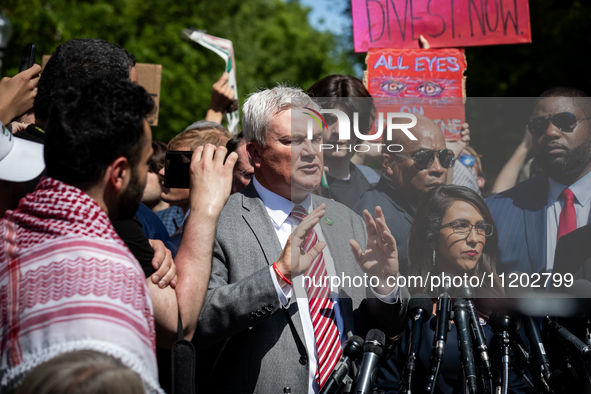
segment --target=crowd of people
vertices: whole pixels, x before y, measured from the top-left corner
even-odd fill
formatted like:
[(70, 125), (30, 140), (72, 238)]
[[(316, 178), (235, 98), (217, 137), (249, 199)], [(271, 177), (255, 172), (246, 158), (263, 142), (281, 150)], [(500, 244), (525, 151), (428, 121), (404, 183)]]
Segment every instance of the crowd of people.
[[(469, 124), (463, 124), (459, 139), (446, 140), (440, 127), (431, 119), (417, 113), (411, 140), (404, 132), (385, 133), (379, 142), (404, 146), (402, 152), (375, 151), (353, 154), (354, 140), (341, 140), (337, 121), (327, 115), (325, 123), (309, 122), (309, 113), (328, 108), (359, 114), (359, 127), (370, 134), (377, 112), (363, 83), (353, 76), (327, 75), (307, 89), (282, 85), (252, 93), (242, 106), (241, 132), (234, 136), (220, 124), (225, 110), (236, 105), (225, 73), (213, 86), (211, 106), (204, 118), (189, 125), (168, 142), (154, 141), (147, 119), (156, 109), (151, 96), (138, 84), (134, 56), (119, 46), (99, 39), (72, 39), (57, 47), (43, 70), (37, 65), (0, 83), (0, 392), (33, 393), (240, 392), (244, 393), (419, 392), (459, 393), (464, 392), (580, 392), (591, 389), (588, 351), (556, 342), (556, 316), (575, 338), (591, 338), (589, 320), (580, 319), (580, 303), (566, 299), (564, 313), (542, 307), (528, 315), (516, 300), (507, 303), (509, 274), (525, 275), (530, 279), (549, 277), (533, 297), (540, 300), (577, 282), (581, 298), (591, 277), (590, 219), (591, 179), (591, 104), (587, 94), (575, 88), (551, 87), (537, 98), (525, 130), (525, 137), (494, 183), (486, 182), (479, 154), (470, 146)], [(190, 151), (189, 188), (165, 187), (168, 151)], [(349, 361), (356, 337), (366, 338), (364, 352), (380, 356), (363, 391), (366, 356), (349, 365), (337, 383), (334, 372)], [(482, 279), (478, 286), (430, 286), (429, 277)], [(532, 318), (545, 320), (544, 330), (530, 323)], [(471, 374), (467, 354), (473, 352), (475, 374)], [(532, 151), (536, 163), (524, 165)], [(422, 278), (420, 282), (401, 280), (409, 277)], [(462, 315), (470, 309), (468, 326)]]

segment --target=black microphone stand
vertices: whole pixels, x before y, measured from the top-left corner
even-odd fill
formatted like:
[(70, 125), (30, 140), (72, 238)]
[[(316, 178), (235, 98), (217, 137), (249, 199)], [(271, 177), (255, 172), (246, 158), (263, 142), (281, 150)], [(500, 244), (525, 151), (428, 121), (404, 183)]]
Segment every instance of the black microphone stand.
[(444, 354), (447, 337), (447, 335), (451, 328), (451, 299), (448, 292), (450, 287), (445, 285), (447, 277), (443, 280), (444, 282), (443, 290), (438, 298), (436, 310), (437, 318), (437, 322), (436, 333), (433, 339), (433, 346), (431, 359), (427, 377), (427, 382), (425, 388), (425, 392), (429, 394), (433, 394), (435, 389), (435, 383)]
[(466, 300), (468, 309), (470, 316), (470, 323), (472, 336), (474, 343), (475, 349), (480, 355), (479, 363), (481, 391), (493, 394), (493, 380), (492, 367), (488, 352), (488, 347), (486, 343), (486, 338), (473, 301), (474, 295), (473, 289), (467, 286), (460, 290), (457, 296)]

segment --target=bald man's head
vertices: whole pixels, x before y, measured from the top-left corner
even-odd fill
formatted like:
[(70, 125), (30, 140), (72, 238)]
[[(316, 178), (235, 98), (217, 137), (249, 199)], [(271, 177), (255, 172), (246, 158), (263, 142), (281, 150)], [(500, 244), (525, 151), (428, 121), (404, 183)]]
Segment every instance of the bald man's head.
[[(448, 169), (443, 167), (437, 155), (431, 164), (425, 169), (418, 166), (412, 158), (420, 151), (438, 151), (446, 149), (444, 135), (440, 128), (431, 120), (421, 114), (415, 114), (418, 123), (408, 130), (415, 136), (416, 140), (411, 140), (402, 130), (393, 130), (390, 140), (385, 132), (383, 139), (384, 144), (389, 145), (398, 144), (404, 149), (398, 154), (385, 151), (382, 155), (382, 171), (391, 185), (406, 198), (410, 201), (417, 201), (422, 193), (445, 183)], [(402, 124), (409, 123), (409, 118), (394, 118), (392, 123)]]

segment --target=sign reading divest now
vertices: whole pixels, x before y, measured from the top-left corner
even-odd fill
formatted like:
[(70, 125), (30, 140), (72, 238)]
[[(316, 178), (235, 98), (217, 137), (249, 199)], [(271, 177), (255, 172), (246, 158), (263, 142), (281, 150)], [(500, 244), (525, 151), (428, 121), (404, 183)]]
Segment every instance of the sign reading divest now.
[(443, 47), (455, 47), (523, 43), (531, 43), (531, 36), (528, 0), (351, 0), (352, 6), (355, 52), (366, 52), (370, 48), (419, 48), (419, 36), (423, 34), (432, 48)]

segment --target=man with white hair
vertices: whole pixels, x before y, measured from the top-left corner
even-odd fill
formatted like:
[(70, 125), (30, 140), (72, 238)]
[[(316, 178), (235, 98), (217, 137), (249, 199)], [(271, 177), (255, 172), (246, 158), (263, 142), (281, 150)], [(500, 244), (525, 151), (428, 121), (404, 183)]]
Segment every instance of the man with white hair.
[[(364, 220), (341, 204), (310, 193), (320, 184), (323, 163), (320, 147), (323, 132), (315, 125), (312, 139), (307, 139), (307, 108), (320, 109), (301, 89), (280, 86), (251, 95), (244, 105), (242, 123), (249, 157), (254, 167), (254, 179), (244, 190), (231, 196), (223, 210), (218, 223), (210, 282), (194, 339), (197, 347), (213, 349), (215, 362), (209, 374), (202, 379), (204, 392), (237, 392), (282, 393), (288, 386), (294, 393), (317, 393), (326, 381), (342, 353), (342, 343), (353, 334), (364, 336), (369, 329), (378, 327), (391, 336), (402, 331), (408, 291), (386, 280), (397, 277), (398, 268), (396, 242), (385, 224), (381, 210), (376, 210), (377, 222), (366, 211)], [(371, 288), (358, 284), (366, 276), (375, 278)], [(349, 283), (332, 280), (350, 276)]]

